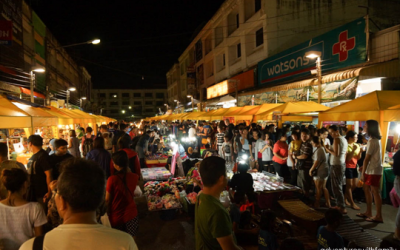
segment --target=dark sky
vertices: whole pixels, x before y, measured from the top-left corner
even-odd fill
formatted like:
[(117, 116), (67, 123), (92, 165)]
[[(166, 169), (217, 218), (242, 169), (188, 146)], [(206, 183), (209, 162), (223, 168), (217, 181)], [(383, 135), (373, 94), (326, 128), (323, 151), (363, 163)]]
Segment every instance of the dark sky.
[[(152, 86), (160, 84), (166, 86), (165, 74), (189, 44), (194, 31), (209, 20), (224, 1), (220, 0), (102, 0), (25, 0), (30, 4), (60, 43), (64, 45), (86, 41), (96, 38), (101, 38), (101, 44), (96, 46), (92, 45), (85, 45), (67, 48), (68, 52), (77, 60), (79, 64), (84, 65), (92, 76), (93, 88), (133, 88), (143, 86)], [(145, 80), (141, 79), (143, 74)]]

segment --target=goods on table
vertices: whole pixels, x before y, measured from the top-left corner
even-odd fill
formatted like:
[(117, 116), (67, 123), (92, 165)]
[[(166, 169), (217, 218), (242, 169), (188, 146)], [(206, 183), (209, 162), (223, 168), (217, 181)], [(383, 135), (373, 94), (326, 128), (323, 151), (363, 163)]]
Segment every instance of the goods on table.
[(161, 154), (157, 154), (150, 156), (146, 157), (146, 163), (148, 164), (152, 164), (167, 163), (168, 157), (168, 156)]
[(141, 171), (143, 178), (144, 181), (155, 180), (166, 180), (171, 177), (171, 173), (164, 167), (159, 167), (155, 168), (142, 168)]
[(182, 190), (184, 185), (186, 182), (186, 178), (175, 178), (168, 181), (162, 182), (155, 181), (147, 182), (144, 186), (144, 193), (147, 198), (148, 207), (149, 211), (153, 211), (158, 210), (180, 208), (181, 206), (180, 201), (180, 190)]
[(297, 187), (293, 186), (289, 184), (283, 183), (283, 178), (277, 176), (266, 172), (262, 172), (264, 173), (251, 173), (251, 174), (253, 178), (253, 187), (255, 192), (270, 191), (283, 191), (287, 190), (300, 189)]
[(188, 200), (189, 200), (191, 204), (195, 204), (197, 200), (197, 195), (199, 195), (195, 192), (191, 192), (193, 193), (190, 193), (186, 196)]

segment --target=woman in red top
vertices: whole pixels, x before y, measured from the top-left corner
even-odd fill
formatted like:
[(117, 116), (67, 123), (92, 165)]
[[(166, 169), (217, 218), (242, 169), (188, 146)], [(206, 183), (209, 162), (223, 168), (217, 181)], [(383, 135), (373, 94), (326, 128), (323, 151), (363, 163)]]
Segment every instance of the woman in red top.
[(287, 139), (286, 134), (283, 133), (280, 137), (279, 141), (277, 141), (274, 145), (273, 149), (273, 153), (274, 155), (272, 159), (273, 161), (273, 165), (275, 169), (275, 171), (280, 177), (284, 177), (287, 167), (288, 149), (288, 145), (286, 141)]
[(114, 167), (117, 171), (116, 173), (108, 178), (106, 189), (106, 202), (108, 206), (108, 214), (111, 225), (114, 228), (126, 232), (134, 237), (136, 235), (138, 227), (138, 213), (134, 198), (134, 193), (139, 179), (138, 175), (128, 171), (128, 154), (122, 150), (113, 154), (112, 157)]

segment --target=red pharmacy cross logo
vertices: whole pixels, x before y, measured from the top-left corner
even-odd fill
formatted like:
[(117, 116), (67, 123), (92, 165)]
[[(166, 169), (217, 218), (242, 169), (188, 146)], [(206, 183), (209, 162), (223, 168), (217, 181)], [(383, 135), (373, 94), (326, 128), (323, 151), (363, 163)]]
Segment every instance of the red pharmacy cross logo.
[(348, 37), (348, 30), (341, 32), (339, 36), (339, 42), (338, 42), (334, 44), (332, 49), (333, 55), (339, 54), (339, 62), (346, 61), (348, 58), (348, 52), (353, 49), (355, 48), (355, 37), (349, 38)]

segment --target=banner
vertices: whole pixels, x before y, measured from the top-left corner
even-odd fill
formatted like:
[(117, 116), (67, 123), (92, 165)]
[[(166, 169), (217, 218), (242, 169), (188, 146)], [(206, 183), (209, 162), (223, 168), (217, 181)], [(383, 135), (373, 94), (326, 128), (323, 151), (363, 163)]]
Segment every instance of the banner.
[[(24, 69), (24, 58), (23, 39), (22, 16), (22, 0), (0, 0), (0, 22), (5, 33), (2, 30), (2, 37), (0, 40), (6, 40), (6, 44), (10, 46), (0, 45), (0, 65)], [(11, 33), (7, 32), (9, 29), (10, 21), (12, 26)], [(4, 80), (6, 81), (10, 81), (10, 76), (6, 76)]]
[(270, 85), (297, 78), (311, 76), (311, 70), (316, 69), (316, 59), (311, 59), (304, 56), (308, 52), (313, 51), (321, 53), (322, 65), (322, 72), (334, 70), (347, 67), (365, 62), (367, 53), (366, 48), (366, 22), (363, 17), (344, 25), (296, 46), (268, 58), (258, 63), (258, 86)]
[(238, 107), (249, 106), (250, 106), (254, 103), (254, 105), (261, 105), (267, 103), (276, 103), (277, 99), (277, 92), (273, 91), (274, 92), (268, 92), (257, 94), (254, 95), (254, 102), (253, 101), (253, 95), (239, 96), (238, 101)]
[(278, 96), (278, 103), (292, 102), (301, 101), (307, 101), (308, 91), (309, 87), (303, 87), (305, 88), (288, 89), (290, 90), (279, 91), (277, 92)]
[[(349, 79), (327, 83), (321, 85), (321, 103), (334, 102), (336, 101), (351, 100), (355, 99), (358, 82), (358, 77), (354, 77)], [(310, 93), (309, 100), (312, 101), (318, 102), (318, 86), (312, 86)]]
[(0, 45), (11, 45), (12, 43), (13, 31), (12, 27), (13, 27), (12, 21), (0, 20)]

